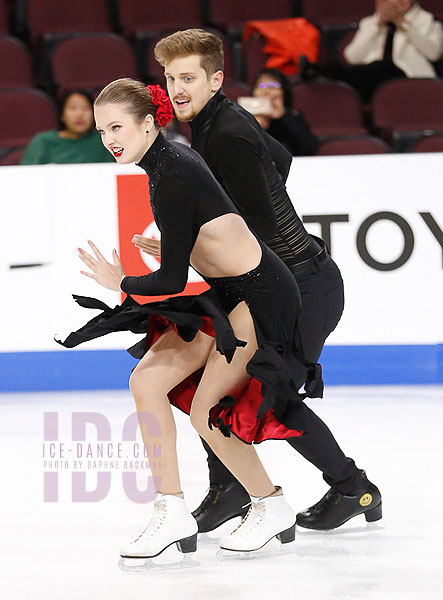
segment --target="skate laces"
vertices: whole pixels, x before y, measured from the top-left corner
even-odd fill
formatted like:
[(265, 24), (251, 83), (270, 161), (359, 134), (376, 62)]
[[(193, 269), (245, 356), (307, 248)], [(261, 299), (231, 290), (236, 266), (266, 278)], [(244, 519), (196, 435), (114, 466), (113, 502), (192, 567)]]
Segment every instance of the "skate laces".
[(220, 494), (221, 489), (219, 484), (210, 484), (210, 486), (206, 491), (206, 495), (202, 502), (201, 503), (200, 508), (202, 509), (206, 508), (207, 505), (216, 503)]
[(163, 498), (154, 502), (154, 509), (152, 514), (151, 519), (148, 525), (139, 536), (135, 539), (133, 544), (142, 538), (147, 538), (154, 534), (164, 522), (166, 515), (167, 507), (166, 500), (167, 499)]
[[(251, 502), (250, 507), (247, 513), (238, 526), (231, 532), (231, 536), (232, 535), (241, 529), (241, 533), (246, 534), (263, 521), (265, 517), (266, 511), (266, 504), (263, 498), (257, 502)], [(245, 505), (244, 508), (249, 505)]]

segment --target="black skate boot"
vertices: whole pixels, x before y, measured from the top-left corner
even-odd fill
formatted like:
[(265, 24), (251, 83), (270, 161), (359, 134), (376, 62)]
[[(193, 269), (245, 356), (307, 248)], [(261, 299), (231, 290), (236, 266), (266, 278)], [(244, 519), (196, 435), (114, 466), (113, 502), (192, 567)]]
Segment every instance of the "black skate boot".
[(344, 495), (332, 487), (319, 502), (304, 511), (297, 514), (296, 520), (296, 524), (301, 527), (318, 530), (329, 530), (339, 527), (350, 519), (360, 514), (364, 514), (367, 522), (371, 522), (376, 521), (382, 518), (382, 505), (381, 494), (377, 487), (368, 480), (365, 473), (363, 471), (361, 481), (361, 485), (354, 495)]
[(248, 511), (251, 500), (249, 495), (239, 482), (236, 481), (225, 484), (211, 483), (208, 493), (200, 505), (192, 514), (197, 521), (199, 533), (206, 533), (215, 529), (227, 521), (238, 516), (244, 517)]

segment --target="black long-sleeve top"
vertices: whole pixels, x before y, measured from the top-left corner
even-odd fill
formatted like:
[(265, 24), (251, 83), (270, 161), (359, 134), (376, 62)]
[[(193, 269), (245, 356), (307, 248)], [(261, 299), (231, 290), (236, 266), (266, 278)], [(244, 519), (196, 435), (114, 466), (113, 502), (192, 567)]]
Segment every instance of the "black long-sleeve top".
[(317, 254), (320, 248), (317, 242), (308, 234), (296, 212), (286, 191), (285, 184), (293, 157), (279, 142), (263, 131), (252, 115), (230, 100), (219, 90), (191, 122), (192, 134), (192, 147), (202, 156), (221, 185), (234, 203), (249, 226), (288, 266), (292, 266)]
[(122, 280), (121, 289), (128, 294), (149, 295), (167, 295), (181, 292), (186, 286), (190, 261), (190, 255), (202, 224), (228, 213), (240, 214), (199, 155), (191, 149), (179, 143), (168, 143), (160, 132), (156, 139), (138, 164), (149, 175), (149, 184), (150, 200), (155, 221), (161, 233), (161, 266), (157, 271), (141, 277), (128, 276)]
[(284, 145), (287, 150), (294, 156), (307, 156), (315, 154), (319, 145), (318, 139), (311, 131), (303, 115), (299, 112), (292, 112), (288, 109), (280, 119), (271, 119), (267, 133)]

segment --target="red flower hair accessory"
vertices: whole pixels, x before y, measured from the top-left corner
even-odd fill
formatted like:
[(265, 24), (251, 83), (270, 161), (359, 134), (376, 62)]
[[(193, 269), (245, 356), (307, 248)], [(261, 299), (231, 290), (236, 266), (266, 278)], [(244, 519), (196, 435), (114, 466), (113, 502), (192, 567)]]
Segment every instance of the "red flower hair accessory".
[(157, 106), (155, 118), (159, 126), (163, 127), (174, 118), (172, 106), (171, 102), (164, 89), (159, 85), (149, 85), (145, 88), (150, 92), (151, 96), (152, 103)]

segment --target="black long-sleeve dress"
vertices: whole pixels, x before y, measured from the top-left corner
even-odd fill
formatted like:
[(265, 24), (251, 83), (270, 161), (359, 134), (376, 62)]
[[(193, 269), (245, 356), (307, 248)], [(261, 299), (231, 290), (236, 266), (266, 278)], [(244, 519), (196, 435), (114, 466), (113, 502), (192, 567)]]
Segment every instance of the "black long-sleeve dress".
[[(210, 426), (216, 426), (226, 435), (233, 433), (245, 443), (259, 442), (268, 439), (284, 439), (302, 435), (304, 427), (300, 406), (304, 397), (320, 397), (323, 390), (320, 365), (307, 362), (301, 352), (297, 322), (301, 305), (298, 287), (290, 271), (271, 250), (259, 241), (262, 251), (261, 263), (253, 270), (235, 277), (204, 278), (211, 288), (198, 296), (180, 296), (140, 305), (128, 295), (123, 304), (112, 309), (96, 299), (74, 296), (80, 306), (102, 309), (102, 313), (59, 343), (69, 348), (114, 331), (128, 330), (138, 333), (147, 332), (147, 337), (129, 350), (133, 356), (141, 358), (171, 322), (184, 341), (192, 341), (199, 330), (215, 337), (217, 350), (230, 362), (237, 347), (246, 345), (243, 341), (236, 339), (227, 315), (242, 301), (246, 301), (253, 319), (259, 348), (246, 367), (251, 379), (247, 384), (221, 399), (211, 410), (209, 416)], [(124, 277), (121, 287), (126, 294), (153, 295), (175, 294), (182, 291), (186, 284), (191, 252), (202, 225), (222, 215), (238, 211), (198, 154), (184, 145), (168, 143), (160, 133), (139, 164), (149, 176), (150, 199), (155, 220), (161, 233), (161, 266), (159, 270), (142, 277)], [(168, 393), (171, 403), (189, 414), (193, 397), (204, 369), (199, 369)], [(298, 391), (304, 383), (304, 394)]]

